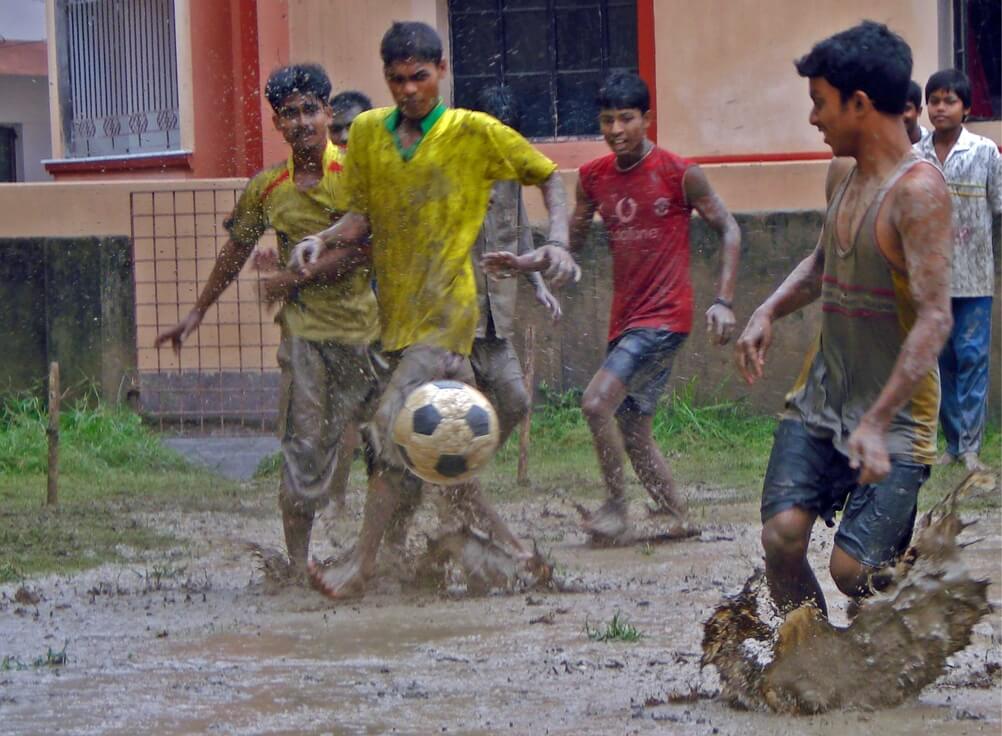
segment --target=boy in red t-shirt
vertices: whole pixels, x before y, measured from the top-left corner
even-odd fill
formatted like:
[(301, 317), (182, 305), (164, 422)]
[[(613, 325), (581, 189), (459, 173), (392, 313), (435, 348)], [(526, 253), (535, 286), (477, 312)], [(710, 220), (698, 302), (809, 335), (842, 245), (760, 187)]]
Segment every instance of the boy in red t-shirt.
[[(624, 449), (644, 487), (655, 501), (654, 511), (674, 518), (668, 534), (687, 535), (694, 531), (688, 523), (686, 502), (677, 491), (669, 465), (652, 437), (652, 422), (656, 404), (667, 383), (674, 356), (692, 329), (693, 297), (689, 264), (689, 220), (694, 208), (722, 238), (722, 264), (717, 297), (706, 314), (707, 328), (717, 345), (728, 342), (735, 323), (732, 306), (740, 249), (740, 230), (699, 167), (653, 144), (646, 136), (651, 121), (648, 87), (638, 75), (619, 72), (608, 79), (598, 95), (600, 130), (613, 152), (583, 165), (579, 172), (576, 207), (571, 222), (570, 250), (575, 251), (583, 247), (596, 211), (605, 223), (613, 258), (613, 294), (606, 360), (585, 391), (581, 406), (591, 428), (609, 499), (585, 520), (585, 527), (596, 542), (613, 543), (629, 540), (622, 455)], [(539, 269), (548, 265), (537, 255), (490, 254), (484, 266), (494, 271)]]

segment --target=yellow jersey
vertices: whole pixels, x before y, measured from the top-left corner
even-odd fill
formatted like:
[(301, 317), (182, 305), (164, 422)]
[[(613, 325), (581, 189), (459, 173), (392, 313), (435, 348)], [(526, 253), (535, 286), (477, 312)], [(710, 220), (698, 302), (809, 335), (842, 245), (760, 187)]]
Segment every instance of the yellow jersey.
[[(281, 265), (285, 267), (292, 247), (305, 236), (324, 230), (336, 220), (335, 196), (341, 179), (344, 153), (329, 141), (324, 153), (323, 178), (316, 186), (301, 192), (294, 183), (292, 155), (287, 161), (262, 171), (249, 182), (226, 225), (232, 240), (245, 245), (255, 244), (269, 227), (274, 228), (278, 237)], [(278, 318), (292, 334), (314, 341), (335, 340), (350, 344), (366, 344), (378, 338), (378, 309), (372, 289), (369, 267), (359, 267), (337, 283), (305, 286), (283, 305)]]
[(371, 228), (373, 262), (380, 313), (382, 347), (391, 352), (422, 342), (468, 356), (478, 323), (477, 291), (470, 255), (486, 213), (494, 181), (517, 180), (524, 185), (539, 185), (557, 169), (556, 164), (532, 147), (521, 135), (486, 114), (439, 105), (424, 121), (418, 143), (402, 151), (395, 134), (400, 115), (396, 108), (380, 108), (363, 113), (354, 120), (336, 202), (337, 209), (366, 214)]

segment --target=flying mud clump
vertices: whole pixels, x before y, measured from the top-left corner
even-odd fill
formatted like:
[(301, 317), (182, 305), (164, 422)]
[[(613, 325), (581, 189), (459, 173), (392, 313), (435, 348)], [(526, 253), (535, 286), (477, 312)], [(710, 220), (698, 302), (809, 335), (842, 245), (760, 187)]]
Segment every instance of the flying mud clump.
[(896, 566), (882, 573), (875, 586), (883, 590), (864, 600), (848, 628), (833, 627), (814, 606), (806, 605), (792, 611), (783, 620), (776, 617), (761, 571), (752, 576), (739, 594), (725, 599), (704, 625), (702, 665), (714, 665), (722, 679), (722, 696), (738, 707), (792, 714), (813, 714), (835, 709), (893, 707), (914, 696), (942, 674), (948, 657), (969, 645), (972, 629), (992, 609), (987, 601), (988, 581), (972, 579), (962, 560), (962, 546), (956, 539), (965, 526), (955, 511), (958, 498), (971, 488), (995, 482), (984, 474), (973, 473), (924, 516), (918, 524), (913, 543)]

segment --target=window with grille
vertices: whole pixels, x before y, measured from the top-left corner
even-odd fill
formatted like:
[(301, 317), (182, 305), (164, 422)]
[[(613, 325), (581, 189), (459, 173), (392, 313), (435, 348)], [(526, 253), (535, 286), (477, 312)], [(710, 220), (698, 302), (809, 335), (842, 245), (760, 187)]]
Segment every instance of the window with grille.
[(121, 155), (176, 150), (180, 148), (177, 65), (175, 39), (174, 0), (57, 0), (57, 47), (60, 59), (61, 106), (67, 158)]
[(449, 11), (455, 106), (472, 107), (482, 86), (500, 83), (508, 84), (517, 96), (521, 112), (521, 132), (528, 137), (543, 138), (598, 135), (598, 125), (594, 99), (603, 79), (612, 71), (638, 71), (636, 0), (449, 0)]
[(997, 120), (1002, 118), (1002, 4), (997, 0), (954, 0), (954, 42), (955, 66), (965, 72), (970, 80), (972, 96), (971, 120)]

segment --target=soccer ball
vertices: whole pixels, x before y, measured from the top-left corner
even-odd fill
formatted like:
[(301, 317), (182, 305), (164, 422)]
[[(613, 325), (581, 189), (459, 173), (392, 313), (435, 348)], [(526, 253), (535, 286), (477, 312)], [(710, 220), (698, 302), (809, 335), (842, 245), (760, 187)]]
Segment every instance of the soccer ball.
[(482, 469), (494, 454), (498, 443), (498, 421), (495, 411), (484, 395), (469, 385), (457, 381), (439, 380), (421, 385), (409, 395), (394, 421), (392, 433), (394, 441), (409, 469), (421, 478), (429, 482), (446, 485), (459, 483), (469, 479)]

